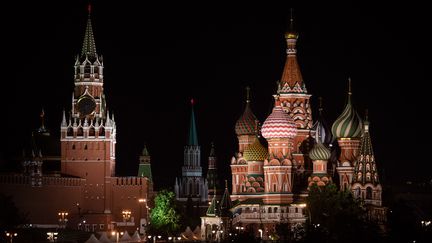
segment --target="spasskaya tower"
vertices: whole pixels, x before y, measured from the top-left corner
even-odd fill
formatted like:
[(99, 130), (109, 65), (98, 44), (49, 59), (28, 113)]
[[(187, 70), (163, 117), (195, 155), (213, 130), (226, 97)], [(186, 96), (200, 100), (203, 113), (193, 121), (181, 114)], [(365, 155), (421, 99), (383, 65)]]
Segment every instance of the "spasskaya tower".
[(83, 44), (81, 52), (76, 58), (74, 66), (74, 89), (71, 102), (72, 104), (71, 109), (67, 118), (64, 110), (61, 126), (61, 172), (64, 174), (78, 177), (86, 179), (86, 184), (82, 194), (86, 208), (93, 213), (111, 213), (111, 200), (109, 200), (111, 192), (110, 178), (115, 176), (115, 161), (116, 127), (113, 114), (111, 117), (106, 107), (105, 99), (103, 88), (104, 81), (102, 56), (97, 55), (91, 20), (91, 7), (89, 4), (88, 13), (88, 17)]

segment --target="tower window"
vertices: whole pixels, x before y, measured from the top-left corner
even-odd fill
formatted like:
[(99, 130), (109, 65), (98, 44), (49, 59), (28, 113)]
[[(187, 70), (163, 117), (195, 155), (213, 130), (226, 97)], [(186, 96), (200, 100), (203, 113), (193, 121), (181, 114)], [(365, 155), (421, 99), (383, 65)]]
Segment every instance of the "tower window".
[(372, 188), (371, 187), (367, 187), (366, 190), (366, 199), (372, 199)]
[(72, 145), (72, 150), (75, 150), (75, 144)]
[(87, 150), (88, 148), (86, 143), (84, 146), (84, 150)]

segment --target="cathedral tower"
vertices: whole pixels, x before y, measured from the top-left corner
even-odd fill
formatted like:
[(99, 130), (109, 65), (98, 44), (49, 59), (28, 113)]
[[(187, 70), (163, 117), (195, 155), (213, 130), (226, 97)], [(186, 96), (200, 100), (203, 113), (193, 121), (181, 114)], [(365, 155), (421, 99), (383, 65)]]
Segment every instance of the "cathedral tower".
[(351, 88), (351, 81), (349, 78), (349, 83), (348, 100), (346, 105), (341, 115), (335, 121), (332, 126), (332, 132), (334, 137), (336, 137), (341, 150), (336, 169), (339, 175), (340, 186), (341, 190), (350, 189), (352, 178), (354, 171), (354, 163), (357, 158), (360, 142), (360, 138), (362, 130), (362, 121), (358, 114), (355, 110), (352, 105), (351, 96), (352, 95)]
[(373, 151), (371, 139), (369, 131), (369, 125), (368, 116), (366, 115), (363, 128), (363, 133), (360, 144), (360, 149), (358, 159), (355, 161), (353, 181), (352, 189), (354, 196), (360, 198), (364, 200), (366, 204), (371, 205), (381, 206), (382, 204), (381, 198), (382, 188), (379, 181), (377, 166), (375, 161), (375, 157)]
[(63, 174), (85, 178), (87, 181), (85, 189), (83, 191), (85, 202), (84, 206), (94, 213), (109, 213), (111, 212), (110, 187), (105, 185), (110, 182), (110, 177), (115, 176), (115, 160), (116, 128), (114, 116), (110, 116), (106, 108), (105, 98), (103, 90), (104, 78), (102, 57), (97, 54), (94, 38), (91, 19), (91, 7), (89, 4), (88, 13), (88, 17), (81, 54), (76, 57), (74, 68), (74, 90), (71, 101), (72, 108), (68, 120), (64, 110), (61, 125), (61, 170)]
[(293, 147), (293, 140), (297, 134), (297, 130), (296, 125), (291, 117), (285, 112), (281, 106), (281, 102), (275, 94), (275, 105), (272, 112), (263, 124), (261, 132), (263, 136), (268, 142), (268, 146), (269, 158), (264, 161), (265, 192), (267, 193), (264, 202), (269, 203), (292, 203), (293, 174), (293, 163), (292, 159)]
[(296, 162), (296, 167), (302, 171), (308, 166), (304, 164), (307, 159), (307, 154), (310, 149), (309, 138), (312, 126), (312, 112), (310, 102), (311, 95), (308, 93), (300, 69), (297, 59), (297, 52), (296, 45), (299, 35), (294, 28), (294, 22), (292, 13), (288, 30), (285, 34), (285, 39), (287, 44), (286, 53), (287, 55), (281, 79), (278, 84), (277, 94), (280, 104), (284, 111), (288, 113), (295, 123), (297, 128), (297, 134), (293, 142), (293, 158)]
[(258, 120), (252, 111), (250, 107), (250, 88), (246, 86), (246, 105), (243, 113), (237, 121), (235, 127), (235, 131), (238, 139), (239, 153), (243, 153), (246, 148), (254, 142), (259, 132), (259, 124)]
[(151, 181), (149, 182), (153, 183), (152, 177), (151, 166), (151, 158), (146, 145), (145, 144), (142, 153), (139, 157), (139, 164), (138, 173), (138, 177), (146, 177)]
[(196, 200), (207, 201), (208, 193), (208, 188), (207, 184), (202, 175), (201, 158), (201, 150), (198, 141), (197, 131), (196, 127), (194, 111), (194, 101), (192, 98), (191, 103), (191, 114), (190, 123), (188, 144), (184, 147), (184, 164), (182, 168), (182, 178), (179, 180), (176, 179), (174, 187), (177, 199), (181, 201), (186, 201), (188, 197), (190, 197)]

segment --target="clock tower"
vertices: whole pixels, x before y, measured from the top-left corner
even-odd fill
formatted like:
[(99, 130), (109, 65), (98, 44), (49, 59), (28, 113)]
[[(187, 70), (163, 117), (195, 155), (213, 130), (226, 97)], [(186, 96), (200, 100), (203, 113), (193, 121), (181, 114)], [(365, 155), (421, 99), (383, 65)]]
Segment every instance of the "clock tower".
[(103, 69), (103, 63), (102, 56), (97, 55), (91, 21), (91, 7), (89, 4), (88, 13), (88, 19), (81, 53), (76, 58), (74, 66), (74, 89), (71, 101), (72, 105), (68, 118), (64, 110), (61, 126), (61, 171), (63, 174), (86, 179), (86, 183), (82, 193), (83, 200), (85, 207), (89, 209), (89, 213), (104, 213), (106, 214), (111, 212), (111, 191), (111, 177), (115, 176), (115, 161), (116, 127), (113, 114), (110, 118), (109, 110), (107, 112), (103, 87), (104, 82)]

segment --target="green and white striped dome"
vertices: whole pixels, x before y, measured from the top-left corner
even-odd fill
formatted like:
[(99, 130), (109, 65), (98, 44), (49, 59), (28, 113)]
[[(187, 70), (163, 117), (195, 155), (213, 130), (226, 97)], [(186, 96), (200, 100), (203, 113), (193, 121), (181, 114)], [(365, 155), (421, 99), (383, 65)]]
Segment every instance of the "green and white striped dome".
[(263, 161), (268, 158), (268, 151), (260, 142), (258, 138), (257, 138), (254, 143), (247, 147), (244, 151), (243, 156), (246, 161)]
[(331, 154), (330, 152), (322, 143), (318, 142), (319, 143), (316, 143), (309, 153), (309, 157), (313, 160), (327, 160), (330, 158)]
[(333, 135), (337, 138), (357, 138), (361, 136), (362, 132), (362, 126), (363, 128), (362, 120), (358, 114), (354, 109), (351, 103), (351, 94), (349, 94), (348, 101), (342, 114), (335, 121), (332, 126), (332, 131)]

